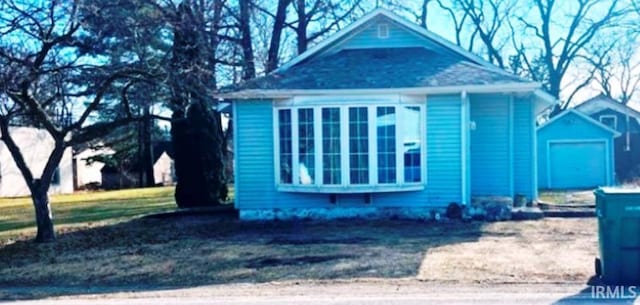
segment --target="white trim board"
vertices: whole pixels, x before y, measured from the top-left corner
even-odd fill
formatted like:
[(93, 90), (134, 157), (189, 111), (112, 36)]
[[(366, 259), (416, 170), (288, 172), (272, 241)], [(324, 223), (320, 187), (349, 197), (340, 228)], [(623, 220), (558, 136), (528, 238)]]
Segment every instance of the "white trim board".
[(226, 99), (240, 99), (281, 98), (289, 98), (302, 95), (313, 96), (377, 95), (415, 95), (438, 94), (459, 94), (466, 91), (467, 94), (480, 93), (506, 93), (531, 92), (538, 97), (537, 90), (540, 86), (539, 84), (530, 82), (526, 83), (518, 82), (495, 85), (476, 85), (454, 86), (428, 87), (392, 88), (386, 89), (279, 89), (275, 90), (265, 89), (250, 89), (218, 94), (216, 97)]
[(598, 117), (598, 121), (604, 125), (607, 126), (609, 126), (603, 122), (603, 119), (608, 119), (606, 118), (613, 119), (613, 125), (614, 125), (612, 129), (617, 130), (618, 124), (616, 115), (607, 114), (605, 115), (601, 115)]
[[(290, 105), (285, 101), (273, 102), (273, 127), (275, 182), (275, 186), (278, 191), (299, 192), (333, 193), (384, 192), (416, 190), (424, 189), (427, 184), (427, 167), (426, 102), (418, 100), (407, 98), (404, 103), (399, 103), (393, 99), (388, 102), (378, 102), (374, 104), (361, 102), (354, 103), (330, 105), (317, 101), (301, 105)], [(350, 178), (349, 145), (349, 128), (342, 127), (340, 131), (340, 159), (341, 179), (340, 184), (326, 185), (322, 183), (322, 147), (321, 108), (336, 108), (340, 110), (340, 120), (341, 126), (349, 126), (348, 109), (360, 107), (366, 108), (368, 115), (368, 144), (371, 149), (369, 153), (369, 184), (351, 184)], [(410, 106), (419, 107), (420, 139), (420, 182), (404, 182), (405, 173), (404, 166), (404, 149), (399, 128), (396, 128), (396, 183), (379, 183), (377, 177), (377, 135), (375, 111), (377, 106), (384, 107), (390, 106), (396, 109), (396, 123), (402, 122), (398, 110), (403, 107)], [(315, 153), (314, 160), (316, 169), (314, 183), (310, 185), (299, 184), (299, 178), (296, 174), (299, 170), (297, 154), (299, 155), (297, 144), (299, 140), (297, 132), (298, 126), (298, 109), (314, 109), (315, 147), (320, 149)], [(292, 137), (293, 171), (291, 184), (284, 184), (280, 182), (279, 172), (280, 162), (280, 146), (278, 125), (278, 112), (284, 109), (291, 111)]]

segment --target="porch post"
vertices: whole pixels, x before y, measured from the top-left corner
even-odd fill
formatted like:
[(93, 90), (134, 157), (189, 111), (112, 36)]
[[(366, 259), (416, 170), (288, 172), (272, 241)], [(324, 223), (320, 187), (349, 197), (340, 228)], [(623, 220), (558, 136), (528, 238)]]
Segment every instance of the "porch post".
[(460, 114), (461, 118), (461, 176), (462, 195), (461, 202), (464, 206), (470, 204), (471, 185), (470, 187), (471, 176), (470, 173), (471, 169), (470, 164), (470, 143), (469, 139), (470, 133), (470, 107), (468, 95), (466, 91), (461, 91), (461, 110)]

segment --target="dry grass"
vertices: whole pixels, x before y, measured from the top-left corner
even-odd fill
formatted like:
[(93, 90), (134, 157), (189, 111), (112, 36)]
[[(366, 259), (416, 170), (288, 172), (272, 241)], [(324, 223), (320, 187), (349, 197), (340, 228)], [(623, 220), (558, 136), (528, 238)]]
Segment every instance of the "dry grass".
[(483, 235), (478, 241), (448, 245), (428, 250), (421, 266), (418, 278), (426, 280), (462, 283), (542, 283), (569, 282), (586, 283), (594, 273), (593, 262), (597, 254), (598, 245), (596, 233), (597, 228), (596, 219), (568, 219), (550, 218), (538, 221), (492, 223), (482, 229), (487, 232), (495, 232), (497, 235)]
[(226, 283), (248, 283), (298, 280), (371, 278), (381, 280), (405, 278), (452, 283), (553, 283), (561, 281), (585, 283), (592, 274), (592, 264), (597, 248), (596, 224), (594, 219), (553, 219), (537, 221), (493, 223), (431, 223), (404, 221), (364, 221), (243, 223), (221, 216), (160, 219), (138, 219), (114, 225), (64, 229), (57, 243), (40, 245), (21, 240), (0, 245), (0, 286), (49, 286), (94, 287), (164, 287), (188, 287)]

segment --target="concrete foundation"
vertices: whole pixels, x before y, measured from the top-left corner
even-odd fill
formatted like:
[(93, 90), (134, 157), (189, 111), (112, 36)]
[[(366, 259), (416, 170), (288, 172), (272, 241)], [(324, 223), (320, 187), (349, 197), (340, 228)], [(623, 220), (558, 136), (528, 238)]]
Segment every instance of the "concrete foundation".
[(430, 207), (418, 208), (414, 207), (410, 208), (404, 207), (332, 207), (328, 208), (304, 208), (282, 209), (240, 209), (239, 214), (240, 220), (253, 221), (278, 220), (309, 219), (346, 219), (350, 218), (371, 219), (398, 219), (421, 220), (438, 220), (444, 217), (445, 212), (445, 208), (436, 208)]

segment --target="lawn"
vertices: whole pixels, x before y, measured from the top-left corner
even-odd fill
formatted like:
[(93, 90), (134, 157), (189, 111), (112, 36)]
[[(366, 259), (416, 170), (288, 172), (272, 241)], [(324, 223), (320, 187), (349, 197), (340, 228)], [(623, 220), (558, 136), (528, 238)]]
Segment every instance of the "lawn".
[[(176, 207), (174, 199), (174, 187), (159, 187), (157, 188), (135, 189), (112, 191), (79, 193), (66, 195), (55, 195), (51, 197), (51, 203), (55, 225), (59, 227), (78, 225), (82, 226), (96, 222), (113, 223), (146, 214), (174, 210)], [(0, 239), (9, 235), (18, 233), (27, 234), (32, 234), (35, 226), (34, 212), (32, 203), (29, 197), (21, 198), (0, 198)]]
[[(174, 198), (174, 187), (157, 187), (151, 188), (132, 189), (111, 191), (86, 192), (62, 195), (51, 195), (51, 204), (56, 228), (62, 228), (72, 226), (86, 226), (96, 223), (111, 224), (148, 214), (159, 213), (176, 210), (176, 206)], [(8, 238), (14, 235), (35, 235), (35, 217), (32, 202), (28, 196), (19, 198), (0, 198), (0, 240)], [(229, 197), (233, 200), (234, 190), (230, 186)]]

